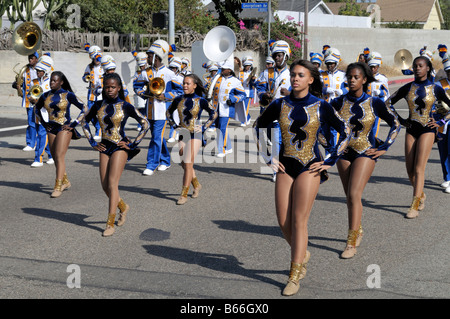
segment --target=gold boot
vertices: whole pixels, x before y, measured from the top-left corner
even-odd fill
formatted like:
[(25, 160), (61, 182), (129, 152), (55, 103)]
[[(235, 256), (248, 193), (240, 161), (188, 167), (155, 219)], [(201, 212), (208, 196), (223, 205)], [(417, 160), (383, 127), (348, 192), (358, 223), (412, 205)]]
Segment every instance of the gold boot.
[(182, 205), (186, 203), (187, 201), (187, 197), (189, 189), (189, 186), (183, 186), (181, 194), (182, 195), (178, 198), (177, 205)]
[(408, 210), (407, 215), (406, 213), (406, 218), (411, 219), (418, 217), (418, 213), (420, 204), (420, 197), (414, 196), (413, 199), (411, 206)]
[(302, 273), (304, 268), (303, 264), (291, 262), (290, 272), (289, 277), (287, 284), (282, 293), (282, 295), (287, 296), (291, 296), (297, 293), (299, 289), (299, 283), (300, 279), (304, 277), (304, 273), (302, 277)]
[(126, 216), (129, 210), (129, 205), (124, 202), (120, 197), (118, 205), (119, 211), (119, 217), (117, 225), (120, 226), (121, 226), (125, 223), (126, 219)]
[(360, 224), (358, 231), (358, 235), (355, 243), (355, 247), (359, 247), (361, 243), (363, 235), (363, 230), (361, 225)]
[(196, 176), (192, 180), (192, 184), (194, 188), (193, 195), (192, 193), (192, 198), (197, 198), (202, 187), (202, 186), (199, 182)]
[(62, 190), (69, 189), (71, 186), (70, 180), (69, 182), (66, 172), (63, 177), (61, 190), (64, 191)]
[(418, 207), (418, 210), (421, 211), (425, 208), (425, 204), (426, 196), (424, 192), (422, 192), (422, 194), (420, 198), (420, 203)]
[(115, 231), (114, 225), (116, 214), (108, 214), (108, 218), (106, 228), (102, 235), (105, 237), (112, 236)]
[(51, 198), (57, 198), (61, 196), (62, 192), (62, 190), (63, 180), (59, 179), (56, 179), (54, 189), (51, 195)]
[(347, 239), (347, 244), (345, 250), (341, 253), (341, 258), (346, 259), (352, 258), (356, 253), (356, 244), (357, 238), (359, 234), (359, 230), (360, 229), (356, 230), (349, 229)]

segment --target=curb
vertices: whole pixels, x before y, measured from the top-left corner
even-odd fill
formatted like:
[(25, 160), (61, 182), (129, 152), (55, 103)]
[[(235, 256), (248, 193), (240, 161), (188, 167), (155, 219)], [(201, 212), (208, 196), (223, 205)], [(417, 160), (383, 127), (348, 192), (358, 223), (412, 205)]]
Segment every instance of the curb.
[(393, 85), (402, 84), (414, 81), (414, 77), (409, 78), (395, 79), (387, 82), (389, 86)]

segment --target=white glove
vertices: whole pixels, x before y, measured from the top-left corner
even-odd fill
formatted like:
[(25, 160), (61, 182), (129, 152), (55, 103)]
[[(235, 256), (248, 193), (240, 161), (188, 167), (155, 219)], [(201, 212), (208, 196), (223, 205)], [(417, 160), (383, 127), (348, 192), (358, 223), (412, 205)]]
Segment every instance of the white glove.
[(341, 96), (343, 93), (344, 92), (340, 89), (338, 89), (334, 91), (336, 95), (337, 96)]
[(375, 96), (379, 96), (381, 92), (382, 91), (378, 89), (374, 89), (376, 90), (373, 90), (373, 95)]
[(330, 88), (327, 88), (326, 93), (329, 94), (333, 94), (334, 92), (334, 90)]

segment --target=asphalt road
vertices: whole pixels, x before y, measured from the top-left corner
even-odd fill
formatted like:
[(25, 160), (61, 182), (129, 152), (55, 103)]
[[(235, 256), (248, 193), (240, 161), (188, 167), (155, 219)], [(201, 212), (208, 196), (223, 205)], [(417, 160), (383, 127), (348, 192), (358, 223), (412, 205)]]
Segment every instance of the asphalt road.
[[(175, 204), (181, 191), (182, 168), (175, 163), (166, 171), (149, 176), (141, 175), (145, 165), (149, 136), (141, 143), (142, 151), (126, 167), (120, 182), (120, 194), (131, 207), (127, 223), (108, 239), (101, 236), (107, 217), (107, 199), (100, 187), (98, 168), (98, 154), (91, 149), (86, 139), (72, 141), (66, 158), (67, 170), (72, 186), (58, 199), (50, 199), (55, 177), (55, 166), (46, 164), (41, 168), (30, 168), (34, 154), (22, 151), (25, 141), (24, 128), (4, 132), (4, 128), (25, 125), (25, 113), (22, 109), (0, 106), (0, 204), (0, 299), (155, 299), (163, 302), (152, 303), (154, 307), (176, 303), (170, 310), (182, 319), (183, 305), (187, 300), (199, 305), (207, 301), (229, 299), (245, 304), (253, 299), (269, 303), (275, 300), (318, 299), (393, 299), (450, 298), (449, 244), (449, 211), (450, 195), (443, 193), (439, 185), (442, 179), (437, 146), (433, 147), (426, 173), (425, 191), (427, 198), (425, 210), (413, 221), (404, 217), (412, 199), (412, 189), (407, 178), (404, 161), (404, 128), (388, 153), (379, 160), (364, 193), (363, 202), (363, 218), (364, 238), (356, 256), (348, 261), (338, 258), (345, 246), (347, 231), (347, 212), (344, 193), (335, 167), (329, 170), (330, 180), (321, 185), (309, 222), (309, 249), (311, 253), (307, 274), (297, 295), (289, 298), (280, 296), (289, 272), (290, 249), (282, 237), (276, 219), (274, 205), (274, 185), (261, 160), (257, 158), (252, 137), (235, 123), (234, 153), (222, 160), (210, 155), (211, 148), (206, 148), (195, 168), (203, 188), (198, 199), (189, 198), (188, 203), (180, 207)], [(225, 314), (224, 305), (219, 312), (217, 303), (215, 314)], [(250, 113), (255, 119), (259, 111), (255, 107)], [(176, 162), (176, 145), (170, 144)], [(384, 124), (381, 136), (386, 136), (387, 128)], [(134, 123), (128, 132), (134, 136)], [(398, 109), (407, 107), (399, 102)]]

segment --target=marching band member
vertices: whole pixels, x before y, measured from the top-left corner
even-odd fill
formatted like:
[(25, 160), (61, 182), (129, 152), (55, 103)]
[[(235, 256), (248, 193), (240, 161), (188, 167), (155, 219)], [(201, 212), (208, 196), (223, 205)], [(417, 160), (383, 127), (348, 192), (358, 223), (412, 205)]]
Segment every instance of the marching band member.
[[(126, 163), (139, 153), (140, 149), (137, 147), (146, 134), (149, 128), (149, 122), (143, 115), (139, 113), (135, 107), (124, 100), (123, 84), (119, 75), (115, 73), (105, 74), (103, 81), (103, 96), (102, 100), (96, 101), (89, 110), (82, 123), (83, 130), (89, 142), (93, 148), (99, 152), (99, 159), (100, 177), (103, 190), (109, 199), (109, 206), (107, 224), (103, 236), (111, 236), (115, 231), (114, 226), (117, 208), (119, 208), (120, 213), (117, 225), (122, 226), (125, 222), (127, 214), (130, 208), (119, 196), (119, 181)], [(130, 116), (140, 123), (143, 129), (138, 134), (133, 143), (126, 135), (124, 129), (127, 121)], [(93, 117), (97, 117), (102, 129), (102, 139), (99, 143), (94, 140), (90, 131), (89, 123)]]
[[(137, 79), (142, 71), (145, 71), (147, 67), (147, 53), (143, 52), (132, 51), (132, 55), (135, 57), (136, 63), (136, 71), (132, 78), (132, 83), (134, 83)], [(140, 112), (144, 114), (145, 110), (146, 100), (136, 94), (135, 97), (136, 97), (135, 102), (136, 107), (139, 111)], [(140, 131), (141, 127), (139, 123), (138, 122), (137, 130)]]
[[(101, 64), (103, 71), (104, 69), (104, 74), (116, 73), (116, 65), (115, 61), (113, 57), (109, 55), (103, 55), (101, 59)], [(129, 97), (129, 92), (124, 82), (122, 80), (123, 89), (125, 97), (125, 101), (131, 104), (131, 101)], [(101, 81), (101, 85), (103, 86), (103, 78)]]
[(147, 59), (148, 67), (145, 72), (141, 72), (137, 80), (133, 83), (135, 93), (147, 100), (146, 111), (148, 119), (150, 123), (151, 137), (147, 155), (147, 163), (143, 175), (149, 176), (153, 175), (155, 170), (164, 171), (170, 167), (171, 160), (169, 151), (164, 136), (165, 129), (167, 121), (166, 114), (166, 101), (167, 97), (172, 98), (176, 97), (171, 93), (165, 94), (166, 88), (159, 96), (154, 96), (145, 91), (144, 86), (150, 85), (150, 81), (156, 78), (162, 78), (166, 84), (171, 81), (174, 73), (163, 64), (163, 60), (167, 57), (169, 52), (172, 48), (166, 41), (159, 39), (154, 42), (147, 51)]
[[(281, 40), (274, 42), (271, 41), (271, 54), (274, 61), (274, 67), (264, 70), (260, 75), (258, 79), (257, 89), (259, 97), (261, 114), (264, 111), (266, 106), (274, 99), (289, 95), (290, 88), (290, 75), (287, 63), (291, 54), (291, 50), (289, 45), (286, 41)], [(268, 137), (268, 141), (272, 146), (272, 153), (274, 157), (278, 154), (281, 144), (281, 135), (279, 123), (275, 120), (272, 124), (271, 128), (267, 131)], [(275, 183), (276, 177), (276, 172), (274, 171), (272, 179)]]
[(267, 69), (272, 68), (275, 66), (275, 62), (273, 58), (270, 56), (269, 55), (266, 59), (266, 67)]
[[(169, 65), (169, 69), (173, 71), (174, 75), (168, 85), (169, 86), (167, 90), (169, 92), (175, 92), (176, 95), (180, 95), (181, 92), (183, 92), (183, 85), (184, 77), (181, 73), (182, 61), (179, 57), (173, 57)], [(170, 128), (168, 143), (172, 143), (178, 139), (178, 135), (170, 121), (169, 120)], [(169, 100), (167, 103), (167, 109), (171, 105), (172, 101)]]
[[(28, 56), (28, 63), (24, 73), (23, 74), (23, 83), (21, 88), (22, 94), (22, 107), (26, 109), (27, 115), (26, 143), (26, 145), (22, 151), (34, 151), (36, 146), (36, 138), (37, 134), (35, 125), (34, 116), (33, 104), (29, 101), (28, 97), (31, 86), (32, 80), (37, 77), (35, 67), (37, 63), (40, 55), (36, 52)], [(15, 89), (17, 89), (17, 84), (15, 81), (12, 86)]]
[(313, 65), (316, 66), (319, 71), (320, 73), (321, 71), (320, 69), (323, 63), (323, 55), (319, 53), (310, 52), (310, 60)]
[[(339, 64), (341, 60), (341, 56), (339, 50), (331, 47), (327, 45), (324, 45), (323, 50), (324, 58), (324, 62), (326, 66), (326, 71), (321, 72), (321, 77), (323, 85), (323, 95), (325, 100), (330, 103), (333, 99), (345, 94), (349, 91), (346, 90), (347, 85), (344, 71), (338, 69)], [(337, 141), (338, 137), (337, 132), (332, 129), (326, 133), (333, 136), (324, 136), (325, 141), (331, 141), (332, 144), (324, 145), (326, 157), (330, 155), (330, 148), (334, 147), (334, 145)]]
[(346, 84), (345, 72), (338, 69), (339, 64), (341, 60), (340, 52), (335, 48), (328, 48), (324, 54), (324, 62), (326, 66), (327, 70), (321, 73), (324, 88), (323, 89), (323, 93), (326, 101), (329, 102), (333, 99), (337, 97), (347, 93)]
[(234, 76), (234, 66), (232, 61), (226, 60), (221, 66), (221, 71), (220, 76), (213, 89), (213, 107), (218, 113), (218, 117), (216, 121), (216, 127), (219, 128), (217, 142), (218, 150), (217, 157), (224, 157), (225, 155), (233, 152), (231, 143), (229, 139), (228, 130), (229, 119), (234, 117), (235, 113), (235, 104), (245, 99), (245, 92), (241, 82)]
[(243, 69), (242, 73), (243, 73), (241, 84), (242, 83), (246, 94), (245, 103), (245, 110), (246, 120), (245, 122), (241, 122), (241, 126), (245, 126), (250, 124), (251, 117), (249, 112), (251, 101), (254, 97), (255, 86), (256, 80), (255, 76), (252, 76), (252, 78), (248, 78), (251, 76), (254, 66), (253, 65), (253, 58), (250, 56), (245, 56), (242, 60)]
[[(379, 69), (382, 63), (382, 57), (380, 53), (376, 52), (371, 52), (367, 58), (367, 63), (372, 71), (375, 81), (371, 82), (368, 87), (367, 94), (371, 96), (377, 97), (381, 99), (386, 102), (390, 95), (388, 87), (388, 80), (386, 76), (380, 73), (379, 74)], [(377, 117), (373, 126), (375, 137), (377, 137), (379, 132), (380, 122), (379, 118)]]
[[(275, 187), (275, 205), (278, 222), (284, 237), (291, 249), (291, 259), (289, 279), (282, 293), (286, 296), (294, 295), (299, 289), (299, 281), (306, 275), (306, 265), (310, 257), (310, 253), (307, 249), (308, 241), (308, 221), (320, 184), (328, 179), (326, 170), (335, 164), (342, 152), (346, 147), (351, 134), (348, 125), (334, 110), (329, 104), (320, 98), (322, 94), (322, 86), (318, 69), (308, 60), (297, 60), (290, 66), (290, 81), (292, 89), (290, 95), (274, 100), (254, 123), (257, 138), (265, 135), (259, 133), (259, 129), (272, 127), (272, 123), (276, 120), (280, 123), (282, 135), (282, 144), (278, 160), (272, 156), (268, 163), (278, 171)], [(325, 128), (333, 127), (340, 133), (340, 137), (337, 148), (333, 149), (332, 154), (327, 160), (323, 161), (319, 148), (318, 135), (321, 125)]]
[[(89, 83), (87, 97), (88, 105), (89, 110), (94, 103), (94, 102), (101, 98), (102, 79), (104, 71), (101, 66), (102, 50), (97, 46), (92, 46), (88, 43), (85, 44), (85, 49), (88, 53), (91, 60), (91, 62), (86, 68), (82, 77), (82, 80), (87, 83)], [(96, 130), (94, 137), (96, 141), (100, 141), (101, 137), (100, 126), (94, 117), (93, 122)]]
[[(71, 139), (80, 139), (79, 133), (74, 128), (81, 122), (88, 110), (87, 106), (76, 97), (65, 75), (62, 72), (56, 71), (51, 74), (50, 81), (50, 90), (41, 96), (35, 106), (35, 111), (39, 121), (46, 128), (51, 153), (55, 161), (56, 173), (55, 185), (51, 197), (56, 198), (60, 196), (64, 190), (70, 188), (71, 184), (67, 176), (66, 169), (65, 158)], [(71, 121), (70, 105), (74, 105), (81, 110), (79, 115), (76, 120)], [(42, 109), (45, 109), (48, 115), (48, 121), (45, 121), (42, 114)]]
[[(445, 193), (450, 193), (450, 140), (449, 136), (450, 134), (449, 125), (450, 119), (448, 115), (447, 117), (440, 121), (441, 125), (438, 130), (437, 141), (439, 152), (444, 181), (441, 185)], [(450, 62), (449, 57), (447, 53), (447, 47), (444, 45), (439, 45), (440, 56), (442, 57), (442, 61), (444, 69), (446, 73), (447, 78), (442, 79), (435, 84), (441, 86), (447, 93), (450, 88)]]
[[(427, 50), (427, 45), (424, 46), (424, 47), (419, 50), (419, 56), (423, 56), (430, 60), (431, 61), (433, 61), (433, 52)], [(413, 69), (411, 68), (407, 69), (403, 69), (401, 70), (404, 75), (413, 75), (414, 73)], [(436, 74), (435, 70), (433, 69), (430, 75), (431, 82), (432, 80), (433, 82), (436, 75)]]
[(190, 62), (188, 58), (185, 57), (180, 60), (182, 61), (181, 74), (184, 76), (192, 73), (191, 72), (189, 69), (190, 65)]
[[(366, 93), (369, 85), (376, 80), (366, 62), (357, 62), (349, 65), (346, 72), (349, 89), (348, 93), (332, 100), (331, 104), (341, 117), (347, 122), (353, 133), (351, 137), (347, 148), (337, 162), (337, 167), (347, 200), (349, 228), (346, 247), (340, 257), (346, 259), (354, 256), (362, 238), (362, 230), (361, 223), (363, 207), (362, 202), (362, 195), (365, 187), (371, 176), (378, 158), (383, 155), (394, 142), (401, 128), (400, 123), (394, 113), (380, 98), (371, 96)], [(384, 143), (378, 147), (373, 128), (376, 118), (381, 118), (390, 126), (390, 130)]]
[(433, 71), (431, 60), (424, 56), (418, 56), (413, 60), (414, 81), (406, 84), (393, 94), (387, 102), (393, 105), (401, 99), (405, 99), (408, 105), (409, 111), (409, 117), (405, 120), (398, 115), (400, 123), (406, 127), (405, 144), (405, 157), (407, 173), (411, 184), (413, 187), (413, 198), (412, 203), (406, 215), (406, 218), (416, 218), (419, 214), (418, 212), (424, 209), (426, 196), (423, 191), (425, 179), (425, 172), (430, 153), (435, 140), (436, 133), (436, 129), (439, 125), (434, 119), (432, 115), (435, 110), (440, 113), (446, 113), (445, 108), (436, 106), (436, 101), (441, 101), (450, 106), (450, 100), (445, 93), (445, 90), (431, 81), (431, 75)]
[[(31, 167), (43, 167), (43, 157), (45, 151), (48, 156), (47, 164), (53, 164), (54, 162), (51, 154), (46, 130), (44, 126), (40, 124), (38, 119), (36, 119), (36, 115), (34, 114), (35, 119), (35, 124), (37, 135), (35, 154), (35, 158), (33, 164), (32, 162)], [(43, 55), (38, 61), (35, 67), (37, 77), (32, 80), (32, 87), (37, 85), (42, 88), (42, 93), (50, 92), (50, 80), (49, 75), (52, 69), (53, 65), (53, 59), (48, 55)], [(32, 93), (30, 89), (28, 96), (28, 100), (33, 104), (33, 110), (35, 112), (34, 106), (37, 102), (39, 100), (32, 96)]]
[[(210, 88), (211, 82), (216, 75), (219, 71), (219, 67), (220, 67), (218, 63), (212, 61), (208, 61), (201, 66), (205, 68), (206, 68), (208, 72), (208, 74), (203, 77), (204, 81), (204, 87), (206, 92), (208, 92), (209, 88)], [(214, 132), (215, 130), (215, 122), (213, 122), (206, 131), (210, 132)], [(202, 110), (200, 110), (200, 113), (202, 113)]]
[[(167, 111), (167, 117), (172, 126), (176, 128), (181, 128), (186, 130), (185, 134), (181, 134), (180, 139), (180, 155), (183, 159), (181, 163), (184, 170), (182, 192), (177, 202), (178, 206), (186, 203), (190, 185), (192, 183), (194, 190), (191, 198), (197, 198), (202, 187), (197, 178), (193, 166), (195, 157), (203, 143), (203, 132), (217, 119), (217, 113), (207, 100), (203, 98), (206, 93), (200, 78), (194, 74), (187, 74), (183, 80), (183, 88), (184, 94), (176, 97), (171, 104)], [(207, 121), (202, 127), (196, 123), (199, 118), (200, 110), (205, 110), (210, 115)], [(178, 126), (174, 119), (175, 113), (180, 120)]]

